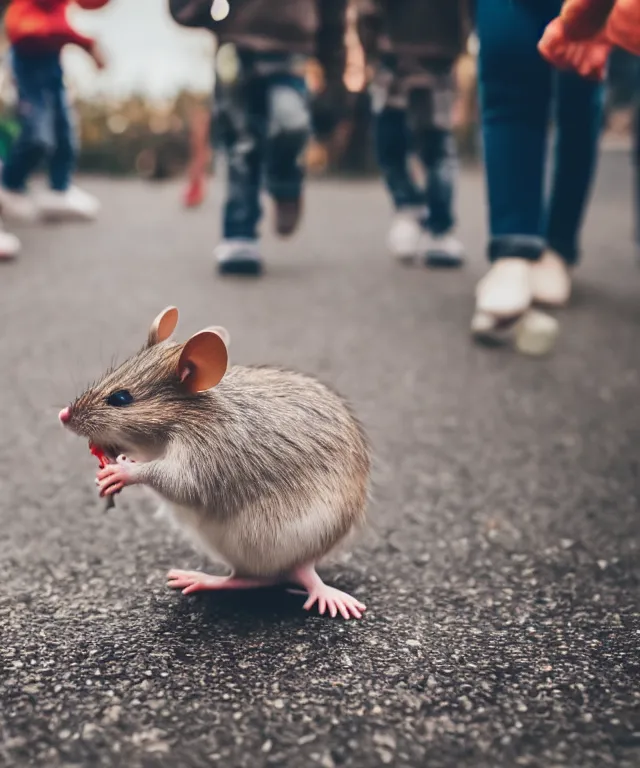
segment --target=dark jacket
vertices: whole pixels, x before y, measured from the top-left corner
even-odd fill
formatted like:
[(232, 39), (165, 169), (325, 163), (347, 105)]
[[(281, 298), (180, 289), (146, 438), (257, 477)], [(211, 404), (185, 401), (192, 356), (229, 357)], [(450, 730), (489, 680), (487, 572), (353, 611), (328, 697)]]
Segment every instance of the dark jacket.
[(358, 31), (367, 59), (371, 60), (379, 53), (392, 53), (402, 56), (429, 58), (454, 61), (463, 51), (471, 29), (469, 0), (357, 0), (356, 4), (358, 15)]
[(232, 43), (241, 48), (262, 52), (283, 52), (303, 54), (316, 57), (323, 67), (328, 81), (342, 78), (346, 64), (345, 33), (347, 0), (230, 0), (230, 14), (223, 20), (215, 23), (210, 14), (211, 0), (169, 0), (170, 13), (177, 22), (185, 26), (206, 28), (215, 33), (220, 44)]

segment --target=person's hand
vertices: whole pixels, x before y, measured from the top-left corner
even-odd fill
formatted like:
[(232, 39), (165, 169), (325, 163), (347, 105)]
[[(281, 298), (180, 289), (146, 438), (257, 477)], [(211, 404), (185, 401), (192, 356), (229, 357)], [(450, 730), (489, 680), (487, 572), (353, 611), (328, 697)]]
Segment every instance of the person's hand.
[(561, 69), (573, 69), (586, 79), (604, 80), (607, 61), (613, 46), (602, 31), (590, 40), (576, 41), (568, 38), (563, 20), (559, 17), (553, 20), (546, 28), (543, 36), (538, 45), (539, 52), (551, 63)]
[(94, 42), (88, 51), (96, 66), (99, 70), (103, 70), (107, 66), (107, 62), (101, 47), (97, 42)]
[[(584, 41), (600, 46), (600, 50), (592, 49), (588, 55), (594, 58), (594, 68), (599, 68), (598, 59), (601, 55), (605, 41), (640, 57), (640, 0), (566, 0), (562, 8), (559, 18), (562, 24), (561, 31), (564, 40), (573, 42)], [(547, 32), (542, 42), (541, 52), (550, 60), (553, 55), (551, 48), (557, 35), (552, 27), (547, 40)]]
[(603, 31), (616, 0), (567, 0), (561, 9), (560, 16), (564, 26), (564, 30), (567, 38), (574, 41), (587, 40), (594, 37)]

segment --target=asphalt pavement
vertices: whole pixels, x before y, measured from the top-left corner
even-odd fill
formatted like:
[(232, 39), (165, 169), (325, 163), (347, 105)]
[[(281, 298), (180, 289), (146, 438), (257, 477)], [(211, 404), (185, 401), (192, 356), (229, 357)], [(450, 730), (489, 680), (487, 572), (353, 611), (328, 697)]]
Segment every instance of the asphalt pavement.
[[(465, 171), (459, 193), (460, 233), (470, 251), (469, 264), (460, 272), (433, 272), (394, 265), (383, 248), (391, 210), (376, 181), (313, 181), (308, 188), (304, 229), (289, 243), (275, 240), (266, 208), (264, 249), (269, 268), (262, 280), (220, 280), (213, 274), (211, 252), (219, 232), (219, 190), (195, 213), (181, 210), (179, 185), (88, 179), (84, 184), (101, 197), (105, 208), (98, 223), (20, 230), (25, 250), (19, 261), (0, 270), (0, 766), (170, 768), (210, 766), (493, 768), (519, 766), (594, 768), (640, 766), (640, 507), (640, 273), (632, 245), (631, 178), (627, 153), (605, 153), (584, 239), (585, 251), (571, 308), (559, 314), (561, 333), (554, 355), (534, 360), (504, 349), (475, 348), (468, 336), (473, 286), (484, 269), (484, 187), (479, 171)], [(368, 529), (351, 553), (323, 569), (329, 583), (355, 593), (370, 607), (361, 622), (325, 619), (301, 610), (302, 599), (279, 591), (181, 596), (165, 589), (167, 569), (207, 566), (155, 513), (138, 489), (127, 489), (106, 514), (92, 484), (96, 465), (83, 442), (61, 430), (56, 412), (111, 362), (139, 348), (156, 313), (169, 303), (180, 306), (182, 336), (210, 324), (225, 324), (232, 336), (232, 360), (244, 363), (277, 363), (314, 373), (349, 397), (370, 434), (375, 450), (375, 491)]]

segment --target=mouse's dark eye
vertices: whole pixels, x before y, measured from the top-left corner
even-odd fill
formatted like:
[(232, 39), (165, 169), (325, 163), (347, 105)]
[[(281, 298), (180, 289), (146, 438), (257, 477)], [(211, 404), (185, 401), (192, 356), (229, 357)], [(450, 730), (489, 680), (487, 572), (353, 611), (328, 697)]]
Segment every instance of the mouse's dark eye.
[(117, 407), (121, 407), (126, 406), (133, 402), (133, 397), (129, 391), (125, 390), (120, 390), (113, 393), (107, 397), (106, 402), (111, 406)]

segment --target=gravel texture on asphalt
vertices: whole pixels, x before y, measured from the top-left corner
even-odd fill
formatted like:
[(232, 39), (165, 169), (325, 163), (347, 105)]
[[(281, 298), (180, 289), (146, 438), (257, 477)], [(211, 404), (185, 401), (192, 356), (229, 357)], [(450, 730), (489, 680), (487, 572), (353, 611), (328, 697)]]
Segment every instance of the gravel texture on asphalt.
[[(314, 182), (309, 185), (303, 232), (283, 245), (270, 234), (269, 214), (264, 223), (267, 272), (261, 280), (220, 280), (213, 275), (211, 253), (219, 228), (219, 188), (198, 212), (181, 211), (179, 187), (99, 180), (85, 182), (101, 197), (105, 208), (98, 224), (24, 230), (22, 259), (0, 270), (0, 478), (0, 766), (170, 768), (212, 766), (496, 768), (518, 766), (595, 768), (640, 765), (639, 543), (640, 539), (640, 277), (631, 242), (631, 182), (626, 153), (607, 153), (584, 237), (584, 264), (577, 275), (574, 305), (560, 315), (561, 335), (554, 356), (538, 360), (473, 346), (468, 337), (474, 283), (485, 269), (483, 181), (479, 173), (465, 172), (459, 194), (460, 234), (471, 252), (468, 267), (457, 273), (402, 268), (390, 262), (383, 245), (391, 211), (381, 186), (371, 182)], [(158, 520), (138, 489), (127, 489), (106, 514), (92, 484), (96, 465), (83, 441), (62, 432), (56, 412), (112, 361), (138, 348), (154, 315), (168, 303), (181, 307), (181, 336), (213, 323), (230, 329), (232, 360), (283, 364), (316, 374), (350, 398), (376, 446), (375, 489), (368, 529), (351, 553), (324, 567), (329, 583), (354, 592), (369, 605), (362, 622), (325, 619), (301, 611), (302, 599), (279, 590), (183, 597), (164, 588), (168, 567), (206, 567), (183, 540)]]

